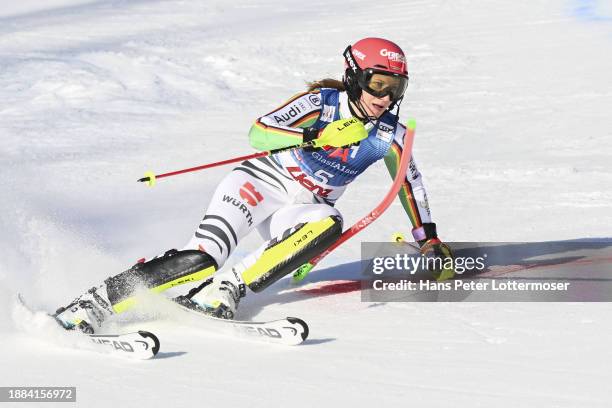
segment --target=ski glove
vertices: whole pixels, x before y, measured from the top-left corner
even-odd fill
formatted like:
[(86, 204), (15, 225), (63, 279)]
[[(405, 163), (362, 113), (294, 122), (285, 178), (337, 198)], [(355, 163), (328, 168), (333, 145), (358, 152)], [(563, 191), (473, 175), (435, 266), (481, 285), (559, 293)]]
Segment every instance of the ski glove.
[(420, 246), (421, 253), (428, 257), (437, 258), (441, 260), (441, 269), (438, 262), (435, 263), (436, 267), (429, 270), (439, 282), (445, 280), (452, 278), (455, 274), (454, 269), (454, 256), (450, 247), (438, 238), (435, 223), (424, 223), (421, 227), (413, 229), (412, 233)]
[(356, 118), (352, 117), (347, 119), (340, 119), (330, 123), (322, 130), (311, 128), (305, 129), (304, 134), (304, 142), (312, 141), (314, 147), (319, 148), (324, 146), (341, 147), (351, 145), (367, 138), (368, 134), (362, 122)]

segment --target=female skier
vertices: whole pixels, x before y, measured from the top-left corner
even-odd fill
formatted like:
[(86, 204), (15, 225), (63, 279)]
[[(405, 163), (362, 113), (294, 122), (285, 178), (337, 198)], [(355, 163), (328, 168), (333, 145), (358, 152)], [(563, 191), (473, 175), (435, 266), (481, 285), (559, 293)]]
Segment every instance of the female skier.
[[(256, 120), (249, 133), (250, 144), (257, 149), (268, 150), (313, 141), (314, 147), (287, 151), (273, 156), (244, 161), (223, 179), (214, 193), (204, 217), (188, 244), (181, 250), (172, 250), (147, 262), (142, 261), (118, 275), (109, 278), (56, 312), (55, 318), (67, 329), (77, 328), (87, 333), (93, 333), (109, 315), (127, 310), (136, 303), (135, 292), (142, 287), (157, 292), (182, 284), (202, 280), (214, 274), (213, 279), (174, 299), (184, 305), (211, 315), (230, 319), (234, 317), (240, 299), (245, 296), (247, 287), (254, 292), (259, 292), (328, 248), (342, 234), (342, 214), (333, 206), (349, 184), (374, 162), (383, 158), (393, 178), (403, 149), (405, 127), (399, 123), (399, 107), (408, 83), (408, 75), (405, 54), (394, 42), (379, 38), (365, 38), (348, 47), (344, 52), (345, 70), (342, 81), (326, 79), (310, 83), (308, 91), (295, 96), (278, 108)], [(413, 159), (408, 168), (399, 197), (413, 227), (412, 234), (421, 247), (426, 244), (438, 254), (450, 254), (448, 247), (438, 239), (420, 174)], [(219, 271), (241, 239), (256, 228), (266, 242), (231, 268)]]

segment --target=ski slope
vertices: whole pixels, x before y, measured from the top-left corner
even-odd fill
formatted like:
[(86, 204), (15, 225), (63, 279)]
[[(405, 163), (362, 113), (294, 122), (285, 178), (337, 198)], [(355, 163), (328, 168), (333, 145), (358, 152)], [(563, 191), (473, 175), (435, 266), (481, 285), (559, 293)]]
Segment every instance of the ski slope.
[[(406, 233), (410, 224), (398, 202), (378, 221), (332, 254), (297, 288), (284, 279), (263, 292), (245, 297), (238, 318), (254, 320), (296, 315), (310, 323), (310, 339), (302, 346), (286, 348), (201, 333), (178, 320), (157, 300), (112, 322), (112, 328), (152, 330), (163, 342), (157, 359), (134, 362), (67, 348), (48, 324), (14, 314), (16, 293), (22, 293), (35, 307), (50, 311), (142, 257), (150, 257), (186, 243), (203, 215), (210, 195), (228, 167), (162, 180), (151, 190), (135, 182), (147, 170), (164, 172), (250, 153), (246, 135), (253, 120), (303, 89), (306, 81), (342, 74), (342, 52), (349, 43), (366, 36), (386, 37), (400, 44), (408, 55), (410, 82), (401, 110), (402, 119), (418, 119), (414, 155), (424, 179), (438, 231), (445, 241), (533, 241), (612, 238), (612, 81), (612, 2), (591, 0), (485, 1), (286, 1), (22, 0), (18, 3), (0, 1), (0, 184), (4, 190), (0, 204), (0, 386), (76, 386), (78, 407), (288, 406), (551, 407), (609, 407), (612, 399), (607, 386), (612, 358), (608, 303), (362, 303), (353, 281), (359, 278), (360, 241), (386, 241), (401, 225)], [(391, 183), (383, 164), (374, 166), (350, 187), (338, 206), (349, 225), (375, 206)], [(234, 256), (241, 257), (261, 241), (255, 235), (242, 241)]]

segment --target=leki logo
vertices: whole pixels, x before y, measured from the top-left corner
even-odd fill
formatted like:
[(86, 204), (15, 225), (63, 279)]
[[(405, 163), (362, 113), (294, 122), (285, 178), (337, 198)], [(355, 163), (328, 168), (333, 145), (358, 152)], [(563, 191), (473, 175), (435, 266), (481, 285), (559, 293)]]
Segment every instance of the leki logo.
[(250, 182), (246, 182), (240, 189), (240, 197), (246, 201), (249, 205), (253, 206), (257, 206), (258, 203), (263, 201), (264, 197), (258, 192)]

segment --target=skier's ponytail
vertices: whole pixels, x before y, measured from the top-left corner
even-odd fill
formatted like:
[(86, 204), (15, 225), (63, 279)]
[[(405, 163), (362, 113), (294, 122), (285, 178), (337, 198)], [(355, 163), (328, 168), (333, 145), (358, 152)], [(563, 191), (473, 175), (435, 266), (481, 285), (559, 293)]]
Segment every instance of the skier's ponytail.
[(310, 82), (307, 82), (308, 91), (310, 92), (316, 89), (325, 88), (332, 88), (336, 89), (340, 91), (345, 91), (345, 87), (342, 81), (336, 79), (328, 78), (323, 79)]

